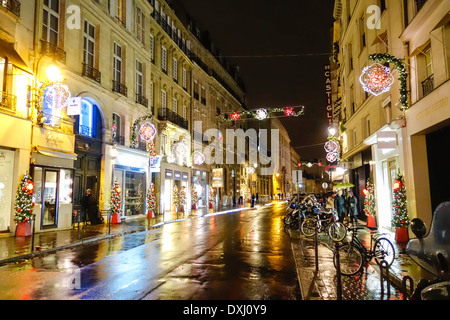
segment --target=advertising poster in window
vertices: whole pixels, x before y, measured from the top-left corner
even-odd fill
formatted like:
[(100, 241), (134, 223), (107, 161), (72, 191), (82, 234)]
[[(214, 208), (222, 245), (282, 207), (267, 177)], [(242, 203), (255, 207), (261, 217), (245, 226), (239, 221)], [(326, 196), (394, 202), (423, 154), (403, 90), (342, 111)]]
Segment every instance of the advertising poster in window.
[(0, 231), (6, 231), (10, 225), (10, 218), (12, 203), (13, 177), (14, 167), (14, 151), (2, 149), (0, 149)]
[(212, 187), (215, 188), (222, 188), (223, 186), (223, 168), (215, 168), (217, 169), (212, 169)]

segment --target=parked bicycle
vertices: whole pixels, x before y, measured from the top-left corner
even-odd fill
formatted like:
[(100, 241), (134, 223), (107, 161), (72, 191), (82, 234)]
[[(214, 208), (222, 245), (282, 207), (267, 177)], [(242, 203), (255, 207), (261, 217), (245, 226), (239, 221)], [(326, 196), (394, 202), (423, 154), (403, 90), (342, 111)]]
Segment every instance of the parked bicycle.
[[(363, 266), (368, 264), (373, 258), (379, 266), (384, 259), (390, 267), (395, 259), (395, 250), (392, 242), (381, 234), (376, 233), (377, 228), (371, 228), (370, 246), (368, 250), (357, 236), (358, 230), (364, 229), (364, 226), (356, 226), (348, 229), (352, 234), (352, 238), (350, 242), (338, 246), (339, 253), (340, 271), (342, 275), (350, 276), (354, 275), (362, 270)], [(334, 265), (337, 266), (337, 251), (334, 252)]]
[(337, 220), (339, 220), (336, 212), (333, 208), (327, 211), (321, 210), (315, 206), (314, 210), (315, 216), (306, 218), (302, 223), (300, 228), (303, 235), (307, 237), (311, 237), (315, 235), (316, 231), (319, 232), (325, 231), (329, 236), (332, 240), (337, 242), (341, 241), (345, 238), (347, 233), (347, 229), (345, 225)]

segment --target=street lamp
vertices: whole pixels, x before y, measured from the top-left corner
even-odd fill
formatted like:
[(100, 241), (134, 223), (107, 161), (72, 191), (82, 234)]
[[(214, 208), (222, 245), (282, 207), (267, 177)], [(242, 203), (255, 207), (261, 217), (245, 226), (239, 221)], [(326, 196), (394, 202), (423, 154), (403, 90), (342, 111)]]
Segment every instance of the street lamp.
[(329, 126), (328, 131), (330, 135), (330, 136), (334, 136), (336, 133), (336, 129), (334, 127), (330, 127)]
[(47, 77), (50, 82), (57, 82), (62, 80), (61, 72), (59, 68), (55, 65), (50, 65), (47, 69), (46, 71)]

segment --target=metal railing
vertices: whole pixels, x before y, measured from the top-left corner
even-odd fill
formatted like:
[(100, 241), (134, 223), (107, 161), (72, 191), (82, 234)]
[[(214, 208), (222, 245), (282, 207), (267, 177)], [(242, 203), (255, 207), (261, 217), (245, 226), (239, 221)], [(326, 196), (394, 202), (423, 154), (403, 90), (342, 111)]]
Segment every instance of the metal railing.
[(66, 52), (60, 48), (55, 45), (50, 43), (45, 40), (41, 40), (41, 54), (50, 55), (51, 55), (57, 60), (65, 64), (66, 62)]
[(430, 75), (429, 77), (422, 82), (423, 96), (424, 97), (430, 93), (434, 90), (434, 75)]
[(0, 91), (0, 109), (5, 110), (10, 112), (14, 112), (16, 111), (17, 101), (17, 97), (13, 95), (9, 94)]
[(142, 95), (138, 94), (136, 94), (136, 103), (138, 103), (146, 107), (148, 107), (148, 99)]
[(127, 87), (123, 84), (118, 81), (113, 80), (112, 82), (113, 84), (112, 91), (115, 92), (119, 93), (125, 96), (127, 96)]
[(4, 7), (5, 8), (9, 11), (16, 15), (18, 17), (20, 17), (21, 3), (17, 0), (1, 0), (0, 2), (0, 6)]
[(178, 126), (186, 130), (188, 130), (188, 120), (187, 120), (181, 116), (174, 112), (166, 108), (161, 108), (159, 109), (158, 110), (158, 119), (164, 121), (169, 121)]
[(83, 63), (83, 68), (82, 75), (87, 77), (99, 83), (101, 83), (101, 72), (90, 65), (85, 63)]

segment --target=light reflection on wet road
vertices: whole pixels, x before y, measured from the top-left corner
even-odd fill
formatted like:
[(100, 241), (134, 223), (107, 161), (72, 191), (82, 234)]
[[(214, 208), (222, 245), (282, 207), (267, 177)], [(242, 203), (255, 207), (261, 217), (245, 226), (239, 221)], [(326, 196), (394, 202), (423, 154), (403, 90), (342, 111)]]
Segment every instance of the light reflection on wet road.
[[(277, 205), (271, 206), (263, 206), (255, 210), (249, 210), (167, 224), (156, 229), (124, 236), (50, 254), (19, 263), (7, 265), (0, 268), (0, 299), (106, 299), (197, 300), (233, 300), (244, 299), (253, 300), (276, 299), (282, 300), (301, 299), (289, 237), (284, 231), (281, 218), (285, 212), (285, 205)], [(68, 280), (76, 279), (78, 271), (81, 289), (72, 289), (77, 283), (68, 284)], [(73, 276), (67, 272), (75, 272)]]

